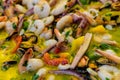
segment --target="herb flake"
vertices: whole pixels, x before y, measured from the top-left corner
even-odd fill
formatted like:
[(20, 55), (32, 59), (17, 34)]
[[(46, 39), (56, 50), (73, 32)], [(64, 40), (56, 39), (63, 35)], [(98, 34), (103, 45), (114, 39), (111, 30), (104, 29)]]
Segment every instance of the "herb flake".
[(110, 79), (106, 77), (106, 80), (110, 80)]
[(4, 49), (7, 47), (2, 45), (1, 48)]
[(14, 22), (12, 25), (13, 29), (16, 29), (17, 27), (17, 26)]
[(29, 23), (28, 21), (24, 21), (23, 24), (23, 29), (26, 31), (28, 29)]
[(39, 75), (35, 74), (34, 74), (32, 78), (32, 80), (37, 80), (39, 77)]

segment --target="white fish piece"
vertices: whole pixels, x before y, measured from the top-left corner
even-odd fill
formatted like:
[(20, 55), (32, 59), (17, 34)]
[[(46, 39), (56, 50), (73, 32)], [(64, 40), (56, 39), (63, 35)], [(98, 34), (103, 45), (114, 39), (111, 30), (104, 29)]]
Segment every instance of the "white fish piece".
[(36, 14), (40, 17), (38, 18), (43, 18), (48, 16), (50, 13), (50, 7), (47, 1), (43, 0), (38, 3), (40, 4), (36, 4), (34, 7), (34, 14)]
[(54, 16), (49, 16), (42, 19), (43, 23), (44, 21), (45, 26), (47, 26), (53, 22), (54, 20)]
[(40, 68), (36, 74), (40, 76), (39, 77), (47, 73), (48, 69), (47, 71), (47, 68), (41, 68), (41, 70)]
[(34, 7), (34, 5), (38, 4), (40, 2), (38, 1), (43, 1), (41, 0), (28, 0), (30, 1), (26, 0), (22, 0), (22, 4), (27, 6), (28, 9), (30, 9)]
[(56, 44), (58, 42), (54, 39), (50, 39), (46, 41), (45, 42), (44, 44), (48, 47)]
[(11, 35), (15, 30), (13, 27), (13, 23), (9, 21), (7, 21), (6, 24), (5, 29), (8, 34)]
[(42, 60), (40, 59), (38, 59), (32, 58), (28, 60), (27, 67), (28, 72), (29, 71), (33, 71), (37, 70), (42, 67), (44, 66), (44, 64)]
[(16, 4), (15, 7), (18, 11), (22, 13), (26, 13), (27, 11), (28, 10), (24, 7), (18, 4)]
[(42, 22), (44, 21), (39, 20), (35, 20), (35, 21), (32, 26), (33, 27), (30, 27), (29, 31), (33, 32), (37, 35), (38, 35), (42, 32), (45, 27), (44, 23)]
[(63, 17), (57, 22), (56, 27), (56, 28), (60, 30), (61, 29), (73, 22), (73, 19), (71, 15), (67, 15)]
[(47, 40), (51, 38), (52, 36), (52, 30), (50, 29), (46, 31), (43, 31), (40, 35), (40, 37), (46, 39)]
[(57, 15), (61, 14), (62, 13), (66, 10), (67, 0), (58, 0), (56, 4), (53, 9), (52, 8), (51, 14), (56, 16)]

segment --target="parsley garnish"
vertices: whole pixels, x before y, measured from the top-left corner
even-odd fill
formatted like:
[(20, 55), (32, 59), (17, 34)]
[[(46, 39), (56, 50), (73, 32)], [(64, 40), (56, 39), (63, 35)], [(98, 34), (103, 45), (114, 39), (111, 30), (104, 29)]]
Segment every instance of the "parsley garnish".
[(71, 31), (70, 30), (65, 33), (65, 37), (68, 37)]
[(7, 47), (5, 46), (1, 46), (2, 49), (5, 49)]
[(13, 29), (16, 29), (17, 27), (17, 26), (14, 22), (12, 25)]
[(65, 8), (67, 8), (67, 5), (65, 5)]
[(37, 80), (39, 77), (39, 75), (35, 74), (34, 75), (32, 78), (32, 80)]
[(99, 46), (100, 49), (105, 50), (110, 48), (111, 47), (107, 44), (103, 43)]
[(29, 23), (28, 21), (24, 21), (23, 24), (23, 29), (26, 31), (28, 29)]
[(112, 13), (106, 13), (105, 16), (112, 16)]
[(85, 5), (89, 4), (90, 0), (78, 0), (84, 5)]
[(106, 77), (106, 80), (110, 80), (110, 79)]

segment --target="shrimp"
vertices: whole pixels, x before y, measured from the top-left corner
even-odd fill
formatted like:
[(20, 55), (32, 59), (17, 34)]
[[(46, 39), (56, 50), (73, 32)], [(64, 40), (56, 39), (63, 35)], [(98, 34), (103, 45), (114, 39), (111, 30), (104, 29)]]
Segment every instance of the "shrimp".
[(50, 3), (51, 8), (52, 6), (53, 8), (51, 12), (51, 14), (56, 16), (57, 15), (61, 14), (65, 12), (73, 6), (76, 2), (76, 0), (50, 0), (49, 5)]
[(27, 60), (31, 58), (33, 54), (31, 53), (33, 52), (32, 48), (29, 48), (22, 57), (18, 65), (18, 69), (20, 73), (24, 73), (26, 70), (27, 72), (27, 70), (26, 66), (23, 65), (27, 65), (25, 63), (25, 61), (29, 61)]
[(14, 7), (12, 5), (10, 6), (9, 7), (4, 10), (6, 11), (4, 11), (6, 16), (11, 17), (15, 16), (14, 15)]
[(14, 23), (18, 24), (18, 17), (11, 17), (10, 21)]
[[(98, 75), (102, 80), (106, 80), (107, 77), (109, 80), (112, 80), (114, 76), (116, 73), (120, 73), (120, 70), (117, 68), (113, 66), (106, 65), (102, 65), (104, 66), (99, 67)], [(111, 74), (112, 73), (114, 74)]]
[(48, 47), (55, 45), (57, 42), (57, 41), (53, 39), (50, 39), (46, 41), (45, 42), (44, 44)]
[(70, 64), (64, 64), (66, 65), (59, 64), (58, 67), (59, 69), (64, 70), (69, 69), (70, 68)]
[(56, 4), (58, 0), (50, 0), (49, 3), (49, 5), (52, 7), (56, 5), (54, 4)]
[(64, 40), (64, 36), (60, 33), (58, 29), (54, 29), (54, 33), (55, 33), (57, 38), (59, 42), (63, 42)]
[(57, 65), (61, 64), (63, 65), (68, 64), (68, 59), (64, 58), (51, 58), (50, 55), (51, 54), (45, 53), (43, 57), (43, 58), (46, 63), (46, 64), (54, 66), (59, 66)]
[(0, 16), (0, 22), (5, 21), (7, 20), (7, 16)]
[(41, 76), (42, 78), (44, 74), (45, 75), (48, 71), (48, 69), (46, 68), (43, 68), (39, 69), (37, 73), (35, 74), (39, 76), (38, 79), (39, 80), (41, 80)]
[(70, 8), (78, 1), (76, 0), (70, 0), (67, 2), (67, 6)]
[(27, 11), (28, 10), (24, 7), (18, 4), (14, 6), (16, 7), (14, 8), (16, 8), (18, 12), (22, 13), (26, 13)]
[(47, 26), (53, 22), (54, 20), (54, 16), (48, 16), (50, 17), (46, 17), (41, 20), (44, 22), (45, 26)]
[(11, 35), (15, 30), (13, 27), (13, 23), (9, 21), (7, 21), (5, 25), (5, 29), (8, 34)]
[(4, 28), (5, 27), (5, 23), (7, 22), (0, 22), (0, 29)]
[(28, 0), (30, 1), (26, 0), (22, 0), (22, 4), (27, 6), (28, 10), (29, 9), (33, 8), (35, 4), (36, 4), (41, 0)]
[(36, 4), (34, 7), (34, 13), (38, 15), (40, 17), (38, 18), (43, 18), (48, 16), (50, 13), (50, 7), (47, 1), (43, 0), (38, 3), (40, 4)]
[(62, 29), (66, 26), (70, 26), (70, 24), (74, 22), (78, 22), (79, 20), (79, 24), (78, 27), (81, 28), (85, 28), (87, 23), (87, 22), (86, 18), (82, 15), (81, 14), (79, 15), (71, 13), (71, 14), (66, 15), (59, 20), (56, 25), (56, 28), (60, 30)]
[(34, 25), (33, 23), (32, 27), (30, 27), (29, 31), (33, 32), (37, 35), (38, 35), (42, 32), (45, 27), (44, 23), (42, 22), (44, 21), (39, 20), (35, 20)]
[(52, 36), (52, 30), (50, 29), (48, 30), (43, 31), (40, 35), (40, 37), (47, 39), (47, 40), (51, 38)]
[(27, 70), (30, 71), (34, 71), (44, 66), (44, 64), (42, 60), (41, 59), (37, 59), (31, 58), (33, 59), (29, 59), (27, 65)]
[(62, 13), (66, 10), (66, 7), (65, 7), (67, 4), (67, 0), (58, 0), (56, 4), (52, 10), (51, 13), (53, 15), (58, 15)]
[(56, 27), (56, 28), (60, 30), (61, 29), (68, 25), (69, 24), (73, 22), (73, 20), (72, 16), (68, 15), (67, 15), (63, 17), (57, 22)]

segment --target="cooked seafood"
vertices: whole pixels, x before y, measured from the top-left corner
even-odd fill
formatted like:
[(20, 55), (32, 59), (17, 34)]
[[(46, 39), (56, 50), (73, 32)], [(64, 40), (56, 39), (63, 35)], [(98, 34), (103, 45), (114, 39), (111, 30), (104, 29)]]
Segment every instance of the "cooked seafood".
[(0, 0), (0, 80), (119, 80), (120, 78), (120, 33), (119, 35), (120, 29), (120, 0)]

